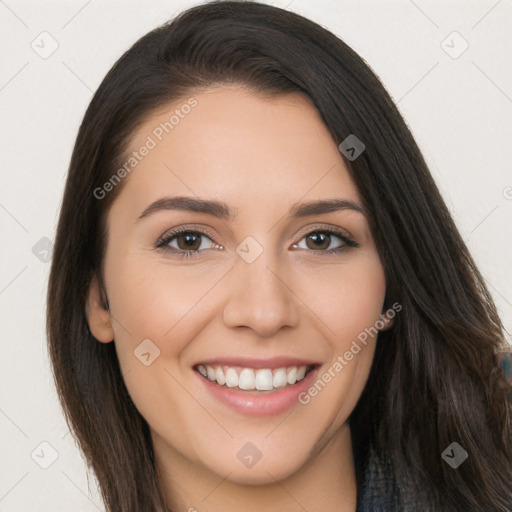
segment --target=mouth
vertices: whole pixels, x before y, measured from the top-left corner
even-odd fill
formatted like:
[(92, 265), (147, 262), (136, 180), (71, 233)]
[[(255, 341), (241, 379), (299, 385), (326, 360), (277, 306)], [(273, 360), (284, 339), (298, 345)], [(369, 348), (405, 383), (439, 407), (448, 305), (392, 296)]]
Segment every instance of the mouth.
[(315, 364), (284, 366), (273, 368), (256, 368), (248, 366), (233, 365), (211, 364), (202, 363), (194, 366), (194, 370), (204, 378), (220, 387), (228, 388), (235, 391), (253, 394), (270, 394), (285, 389), (290, 388), (305, 379), (307, 375), (319, 365)]
[(213, 399), (215, 403), (246, 416), (265, 417), (277, 415), (301, 404), (299, 398), (314, 382), (319, 371), (320, 363), (290, 358), (278, 358), (262, 360), (231, 358), (227, 359), (204, 361), (194, 365), (193, 370), (203, 388), (208, 395), (207, 402)]

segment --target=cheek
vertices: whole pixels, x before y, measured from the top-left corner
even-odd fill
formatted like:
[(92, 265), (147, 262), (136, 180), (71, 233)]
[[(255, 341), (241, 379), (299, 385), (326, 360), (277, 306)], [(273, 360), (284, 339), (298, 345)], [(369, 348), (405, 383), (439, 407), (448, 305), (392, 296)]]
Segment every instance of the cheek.
[[(381, 315), (386, 289), (384, 273), (377, 255), (368, 255), (367, 259), (362, 257), (356, 264), (338, 267), (336, 271), (331, 268), (316, 275), (315, 293), (308, 293), (309, 307), (321, 321), (317, 322), (330, 346), (330, 357), (319, 373), (315, 382), (302, 398), (304, 404), (308, 404), (310, 414), (318, 419), (325, 431), (333, 432), (344, 423), (355, 406), (365, 386), (372, 364), (376, 346), (376, 335), (375, 324)], [(308, 289), (312, 290), (310, 281)]]
[(317, 273), (314, 278), (303, 282), (301, 296), (306, 304), (314, 313), (319, 320), (318, 325), (322, 326), (325, 336), (339, 352), (369, 326), (373, 326), (381, 314), (386, 290), (385, 278), (381, 264), (376, 255), (369, 255), (365, 258), (362, 258), (354, 264), (343, 266), (327, 266)]
[(159, 260), (152, 260), (141, 254), (132, 254), (105, 268), (109, 279), (107, 285), (112, 312), (116, 352), (127, 389), (138, 410), (150, 424), (158, 424), (165, 417), (175, 428), (179, 428), (179, 419), (174, 412), (182, 407), (189, 397), (176, 382), (173, 377), (181, 379), (180, 370), (175, 365), (190, 339), (206, 320), (206, 313), (201, 306), (201, 299), (212, 285), (210, 281), (192, 272), (175, 269)]
[(143, 340), (150, 339), (155, 343), (163, 355), (172, 355), (180, 352), (187, 339), (186, 329), (198, 329), (206, 321), (205, 312), (202, 303), (212, 287), (222, 276), (224, 272), (217, 270), (211, 271), (206, 275), (196, 267), (187, 267), (175, 268), (158, 259), (151, 259), (142, 254), (134, 254), (118, 260), (118, 264), (112, 263), (106, 267), (109, 280), (106, 284), (109, 291), (109, 300), (112, 307), (113, 325), (115, 334), (116, 346), (121, 364), (130, 365), (133, 352)]

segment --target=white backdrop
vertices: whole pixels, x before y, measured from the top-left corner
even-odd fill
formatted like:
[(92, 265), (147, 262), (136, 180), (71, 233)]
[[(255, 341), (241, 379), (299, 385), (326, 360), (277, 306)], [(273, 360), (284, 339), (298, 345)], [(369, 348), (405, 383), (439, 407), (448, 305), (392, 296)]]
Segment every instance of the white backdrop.
[[(0, 0), (0, 35), (3, 53), (0, 72), (1, 156), (0, 224), (2, 236), (0, 259), (0, 338), (2, 342), (0, 404), (1, 461), (0, 474), (0, 511), (9, 512), (32, 510), (58, 512), (104, 510), (92, 475), (88, 486), (86, 469), (59, 409), (47, 357), (44, 320), (48, 263), (65, 176), (78, 126), (93, 93), (111, 66), (136, 39), (185, 8), (199, 3), (188, 1), (117, 2), (101, 0), (55, 2)], [(441, 191), (492, 292), (508, 332), (512, 332), (512, 229), (512, 65), (512, 41), (508, 32), (512, 22), (511, 0), (398, 0), (392, 1), (278, 0), (267, 2), (301, 13), (333, 31), (357, 51), (383, 80), (415, 135)]]

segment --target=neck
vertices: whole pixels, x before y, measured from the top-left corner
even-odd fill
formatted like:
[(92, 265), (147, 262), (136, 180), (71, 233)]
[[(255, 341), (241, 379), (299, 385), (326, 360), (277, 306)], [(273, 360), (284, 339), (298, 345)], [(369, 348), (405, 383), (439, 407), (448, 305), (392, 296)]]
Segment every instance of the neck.
[(267, 512), (305, 512), (355, 512), (357, 487), (349, 426), (345, 425), (327, 440), (321, 443), (304, 465), (288, 477), (279, 481), (275, 479), (268, 484), (244, 485), (230, 481), (228, 476), (217, 474), (206, 467), (188, 459), (165, 443), (166, 442), (152, 431), (155, 455), (161, 479), (161, 484), (169, 511), (207, 512), (259, 512), (263, 509)]

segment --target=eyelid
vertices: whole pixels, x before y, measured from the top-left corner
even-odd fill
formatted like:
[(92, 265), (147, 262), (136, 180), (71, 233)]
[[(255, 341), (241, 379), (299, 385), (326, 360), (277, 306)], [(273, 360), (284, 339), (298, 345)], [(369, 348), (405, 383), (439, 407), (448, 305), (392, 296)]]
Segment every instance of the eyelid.
[(299, 241), (305, 236), (313, 232), (321, 231), (325, 230), (334, 232), (334, 234), (339, 233), (350, 239), (355, 241), (353, 236), (349, 231), (342, 227), (324, 223), (319, 223), (311, 226), (311, 225), (301, 229), (297, 235), (299, 237)]
[(188, 224), (186, 225), (178, 226), (170, 229), (163, 233), (158, 239), (155, 246), (158, 246), (168, 239), (176, 236), (185, 232), (197, 232), (198, 234), (205, 235), (211, 239), (215, 244), (222, 245), (217, 242), (215, 237), (212, 233), (207, 226), (201, 225)]

